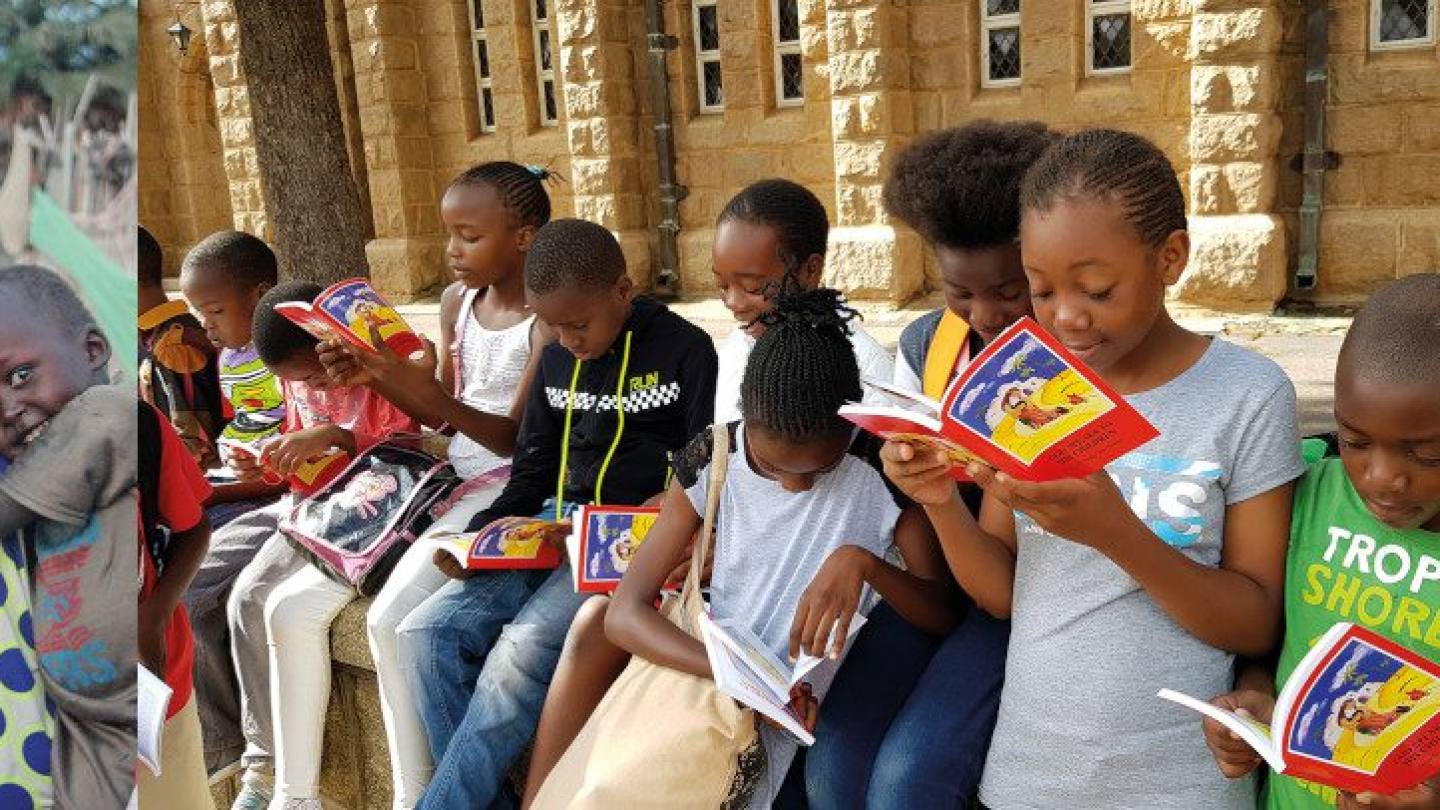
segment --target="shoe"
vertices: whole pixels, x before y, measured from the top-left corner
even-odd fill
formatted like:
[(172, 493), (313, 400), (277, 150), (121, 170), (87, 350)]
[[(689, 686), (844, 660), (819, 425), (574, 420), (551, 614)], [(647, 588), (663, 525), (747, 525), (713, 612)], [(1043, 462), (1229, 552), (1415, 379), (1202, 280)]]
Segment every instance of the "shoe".
[(244, 783), (231, 806), (231, 810), (267, 810), (273, 797), (272, 791), (269, 786), (253, 782)]

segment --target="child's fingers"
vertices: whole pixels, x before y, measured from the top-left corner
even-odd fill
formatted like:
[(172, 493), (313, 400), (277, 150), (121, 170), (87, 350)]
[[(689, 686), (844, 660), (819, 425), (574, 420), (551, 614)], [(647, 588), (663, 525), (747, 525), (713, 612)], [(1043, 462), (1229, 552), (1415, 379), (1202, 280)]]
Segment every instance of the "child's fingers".
[(788, 649), (789, 656), (792, 661), (798, 658), (805, 638), (806, 624), (810, 611), (810, 600), (802, 596), (793, 619), (789, 636)]
[(849, 627), (854, 614), (852, 610), (847, 609), (841, 612), (834, 626), (835, 641), (830, 656), (834, 660), (838, 660), (844, 651), (848, 635)]
[(839, 611), (832, 607), (828, 607), (818, 613), (818, 619), (808, 633), (808, 642), (806, 651), (810, 656), (821, 657), (826, 656), (826, 646), (832, 629), (838, 616)]

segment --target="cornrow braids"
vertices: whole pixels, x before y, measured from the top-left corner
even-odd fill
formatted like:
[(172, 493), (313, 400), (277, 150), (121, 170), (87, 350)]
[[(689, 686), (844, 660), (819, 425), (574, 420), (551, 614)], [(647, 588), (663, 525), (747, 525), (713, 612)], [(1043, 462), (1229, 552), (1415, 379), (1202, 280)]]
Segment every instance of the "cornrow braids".
[(559, 177), (538, 164), (525, 166), (509, 161), (492, 161), (475, 165), (464, 171), (451, 182), (450, 187), (465, 186), (489, 186), (495, 189), (502, 201), (503, 206), (510, 212), (519, 226), (531, 225), (538, 228), (550, 221), (551, 213), (550, 200), (544, 186), (545, 181)]
[(788, 180), (776, 178), (759, 181), (748, 186), (731, 198), (717, 219), (717, 226), (729, 221), (739, 221), (771, 227), (776, 234), (778, 257), (788, 274), (796, 272), (811, 255), (825, 256), (829, 224), (827, 214), (819, 199), (805, 187)]
[(1123, 207), (1125, 220), (1132, 226), (1143, 243), (1152, 248), (1159, 247), (1172, 232), (1187, 229), (1184, 198), (1173, 166), (1161, 150), (1148, 140), (1136, 134), (1110, 129), (1096, 128), (1081, 131), (1060, 139), (1050, 146), (1028, 170), (1021, 186), (1021, 210), (1049, 211), (1059, 201), (1090, 195), (1117, 202)]
[(768, 327), (751, 352), (741, 386), (741, 412), (746, 421), (781, 440), (798, 442), (829, 436), (848, 430), (848, 424), (836, 413), (843, 404), (861, 399), (860, 374), (850, 339), (850, 323), (859, 313), (845, 305), (839, 292), (831, 288), (803, 289), (792, 280), (781, 287), (773, 308), (757, 319)]

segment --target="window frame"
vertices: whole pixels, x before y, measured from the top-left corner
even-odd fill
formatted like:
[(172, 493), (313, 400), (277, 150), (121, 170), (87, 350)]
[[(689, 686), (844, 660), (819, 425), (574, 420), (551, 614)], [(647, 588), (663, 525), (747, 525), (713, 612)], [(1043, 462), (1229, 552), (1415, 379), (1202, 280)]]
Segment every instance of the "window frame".
[[(555, 0), (527, 0), (530, 9), (533, 55), (536, 78), (537, 108), (537, 121), (541, 127), (550, 128), (557, 127), (559, 122), (561, 106), (558, 83), (555, 76), (555, 65), (560, 56), (553, 24)], [(548, 35), (550, 58), (550, 68), (544, 68), (541, 57), (541, 36), (542, 28)], [(555, 114), (553, 118), (546, 113), (546, 82), (550, 84), (551, 94), (554, 98)], [(541, 18), (538, 13), (537, 3), (544, 1), (546, 16)]]
[(990, 35), (992, 31), (1013, 28), (1017, 30), (1017, 42), (1021, 42), (1022, 20), (1021, 6), (1017, 4), (1017, 11), (1008, 14), (990, 15), (987, 8), (987, 0), (976, 0), (979, 14), (979, 29), (980, 35), (978, 44), (980, 71), (980, 87), (985, 88), (1008, 88), (1019, 87), (1023, 80), (1023, 61), (1021, 67), (1021, 74), (1013, 78), (993, 79), (990, 74)]
[[(776, 107), (783, 108), (804, 106), (806, 99), (803, 74), (804, 62), (799, 35), (800, 21), (799, 0), (789, 0), (796, 4), (797, 37), (793, 40), (780, 40), (779, 4), (788, 0), (770, 0), (775, 101)], [(784, 77), (783, 58), (787, 55), (794, 55), (801, 62), (801, 92), (798, 98), (786, 98), (784, 94)]]
[(1437, 30), (1437, 0), (1426, 0), (1427, 14), (1426, 18), (1427, 28), (1425, 37), (1400, 40), (1384, 41), (1380, 39), (1381, 22), (1383, 18), (1384, 0), (1370, 0), (1369, 50), (1374, 51), (1402, 50), (1432, 47), (1436, 42)]
[[(484, 20), (482, 0), (467, 0), (471, 37), (470, 55), (472, 59), (476, 90), (476, 100), (481, 134), (488, 134), (497, 132), (494, 94), (492, 77), (483, 73), (480, 52), (482, 45), (486, 50), (486, 59), (484, 64), (488, 65), (493, 56), (488, 49), (488, 36)], [(490, 90), (491, 103), (488, 120), (485, 105), (485, 90)], [(480, 27), (475, 27), (477, 7), (480, 11), (479, 19), (481, 23)]]
[[(719, 39), (719, 19), (718, 0), (694, 0), (691, 4), (692, 29), (697, 95), (697, 108), (701, 114), (709, 114), (724, 113), (724, 78), (721, 63), (721, 53), (718, 47), (712, 50), (702, 50), (700, 22), (700, 14), (702, 7), (715, 8), (717, 39)], [(721, 101), (718, 105), (706, 103), (705, 66), (714, 63), (721, 72)]]
[[(1100, 77), (1122, 75), (1132, 72), (1134, 65), (1134, 16), (1131, 0), (1085, 0), (1085, 56), (1086, 75)], [(1096, 68), (1095, 63), (1094, 36), (1095, 18), (1105, 16), (1114, 16), (1122, 13), (1130, 17), (1129, 35), (1130, 39), (1129, 63), (1120, 67)]]

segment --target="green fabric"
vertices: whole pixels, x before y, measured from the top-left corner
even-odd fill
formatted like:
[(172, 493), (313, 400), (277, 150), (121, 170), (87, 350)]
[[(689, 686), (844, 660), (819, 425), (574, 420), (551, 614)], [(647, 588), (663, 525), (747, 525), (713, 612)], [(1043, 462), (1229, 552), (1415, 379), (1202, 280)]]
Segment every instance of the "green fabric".
[[(1327, 458), (1311, 466), (1297, 488), (1288, 556), (1285, 595), (1286, 630), (1276, 680), (1277, 686), (1284, 683), (1315, 640), (1336, 623), (1346, 621), (1358, 623), (1432, 660), (1440, 661), (1440, 534), (1419, 529), (1395, 530), (1373, 518), (1352, 486), (1339, 458)], [(1270, 810), (1306, 810), (1335, 807), (1335, 791), (1282, 776), (1272, 776), (1266, 802)]]
[(107, 255), (72, 221), (69, 215), (38, 187), (32, 194), (29, 240), (33, 247), (70, 275), (110, 343), (118, 367), (133, 377), (136, 362), (138, 334), (135, 320), (138, 303), (136, 281), (123, 267)]

